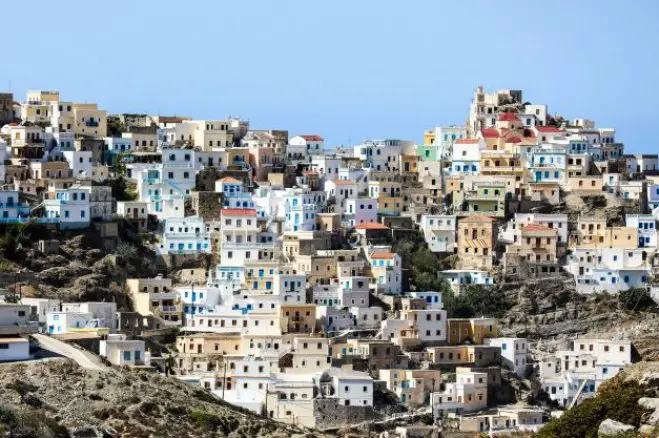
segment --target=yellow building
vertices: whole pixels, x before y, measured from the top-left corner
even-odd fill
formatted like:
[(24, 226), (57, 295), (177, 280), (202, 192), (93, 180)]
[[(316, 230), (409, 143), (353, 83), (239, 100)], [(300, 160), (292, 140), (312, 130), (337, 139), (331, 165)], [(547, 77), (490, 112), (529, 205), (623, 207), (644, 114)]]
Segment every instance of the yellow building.
[(461, 344), (468, 342), (475, 344), (483, 344), (484, 338), (498, 337), (498, 328), (496, 318), (471, 318), (467, 319), (455, 318), (449, 318), (447, 322), (448, 339), (448, 343), (454, 345)]
[(435, 143), (436, 139), (436, 131), (434, 130), (428, 130), (424, 132), (424, 140), (423, 145), (432, 145)]
[(606, 219), (602, 218), (579, 218), (577, 223), (576, 242), (573, 234), (570, 244), (571, 248), (577, 247), (582, 248), (611, 248), (634, 249), (638, 248), (638, 230), (634, 227), (606, 227)]

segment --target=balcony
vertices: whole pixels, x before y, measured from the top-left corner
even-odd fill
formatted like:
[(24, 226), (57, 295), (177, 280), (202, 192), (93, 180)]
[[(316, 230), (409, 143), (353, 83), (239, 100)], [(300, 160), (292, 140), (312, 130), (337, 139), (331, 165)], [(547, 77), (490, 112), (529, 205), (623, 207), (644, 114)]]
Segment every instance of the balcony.
[(543, 168), (554, 169), (563, 170), (565, 166), (562, 166), (556, 163), (531, 163), (530, 166), (532, 168)]
[(171, 306), (160, 306), (159, 308), (161, 312), (168, 313), (178, 313), (180, 312), (180, 308), (179, 306), (175, 306), (169, 305)]
[(274, 248), (274, 241), (272, 242), (222, 242), (220, 246), (224, 249), (269, 249)]
[(495, 194), (469, 193), (464, 193), (464, 199), (468, 201), (505, 201), (505, 193)]
[(524, 172), (526, 169), (520, 166), (495, 166), (491, 165), (493, 166), (484, 166), (481, 168), (481, 172)]

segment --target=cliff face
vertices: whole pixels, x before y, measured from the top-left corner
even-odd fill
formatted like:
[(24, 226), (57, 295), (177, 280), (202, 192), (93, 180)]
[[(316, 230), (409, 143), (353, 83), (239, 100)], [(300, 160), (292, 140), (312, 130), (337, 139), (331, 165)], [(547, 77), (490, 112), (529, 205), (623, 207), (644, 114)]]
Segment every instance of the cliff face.
[(103, 372), (83, 370), (70, 360), (55, 359), (46, 361), (0, 365), (0, 435), (11, 430), (12, 436), (31, 437), (101, 436), (160, 437), (322, 437), (322, 434), (274, 422), (216, 400), (209, 394), (177, 380), (142, 371), (132, 371), (116, 368)]
[(656, 360), (659, 355), (659, 338), (656, 334), (659, 327), (659, 321), (656, 317), (654, 302), (649, 305), (632, 294), (611, 295), (607, 294), (580, 295), (575, 292), (572, 278), (560, 277), (538, 280), (531, 279), (521, 282), (507, 283), (494, 286), (504, 295), (510, 307), (499, 321), (501, 331), (504, 335), (527, 337), (542, 344), (551, 344), (553, 340), (561, 340), (567, 337), (586, 334), (608, 337), (615, 336), (624, 336), (635, 344), (641, 359)]

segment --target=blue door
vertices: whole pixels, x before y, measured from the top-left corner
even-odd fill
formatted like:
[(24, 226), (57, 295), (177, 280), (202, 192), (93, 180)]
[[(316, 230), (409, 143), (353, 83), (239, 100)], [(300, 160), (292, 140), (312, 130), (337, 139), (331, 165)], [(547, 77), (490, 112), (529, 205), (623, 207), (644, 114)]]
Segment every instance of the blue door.
[(535, 177), (536, 182), (538, 182), (542, 180), (542, 172), (538, 171), (536, 173), (536, 179)]
[(193, 291), (192, 294), (192, 302), (196, 301), (196, 292)]

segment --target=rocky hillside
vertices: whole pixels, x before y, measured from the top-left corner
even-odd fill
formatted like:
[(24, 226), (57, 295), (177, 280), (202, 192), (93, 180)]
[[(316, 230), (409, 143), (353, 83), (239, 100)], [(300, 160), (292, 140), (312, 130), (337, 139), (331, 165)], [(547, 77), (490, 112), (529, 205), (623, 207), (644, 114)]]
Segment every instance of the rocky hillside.
[(167, 378), (144, 371), (133, 371), (115, 368), (102, 372), (84, 370), (69, 360), (56, 359), (47, 361), (0, 365), (0, 436), (25, 437), (182, 437), (321, 437), (323, 434), (277, 423), (236, 408), (215, 399), (206, 392), (192, 387), (173, 378)]
[(504, 335), (521, 336), (544, 342), (563, 339), (569, 336), (588, 334), (598, 334), (604, 336), (623, 335), (635, 343), (642, 358), (654, 361), (659, 354), (659, 340), (655, 329), (659, 327), (659, 321), (656, 317), (657, 307), (646, 294), (634, 291), (617, 295), (599, 294), (586, 296), (577, 294), (574, 289), (573, 279), (566, 276), (559, 276), (552, 279), (535, 280), (531, 279), (521, 282), (512, 282), (499, 284), (492, 289), (491, 293), (500, 296), (500, 301), (505, 308), (499, 320), (501, 329)]
[(563, 414), (560, 418), (552, 421), (540, 431), (538, 438), (568, 438), (604, 436), (614, 438), (647, 438), (659, 436), (659, 367), (657, 363), (642, 362), (626, 368), (618, 376), (605, 382), (599, 387), (597, 397), (589, 399)]

